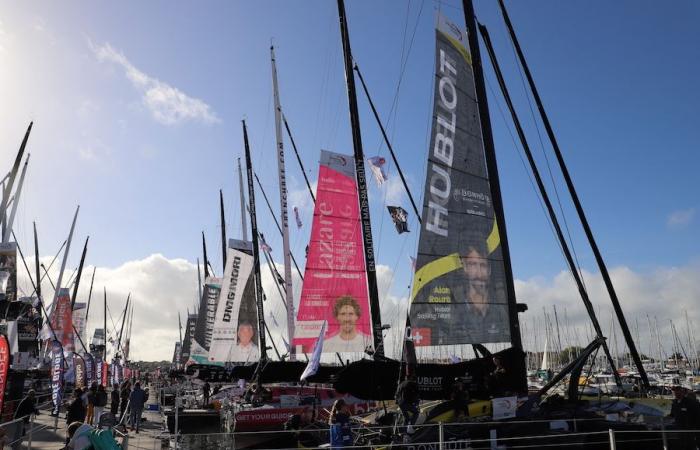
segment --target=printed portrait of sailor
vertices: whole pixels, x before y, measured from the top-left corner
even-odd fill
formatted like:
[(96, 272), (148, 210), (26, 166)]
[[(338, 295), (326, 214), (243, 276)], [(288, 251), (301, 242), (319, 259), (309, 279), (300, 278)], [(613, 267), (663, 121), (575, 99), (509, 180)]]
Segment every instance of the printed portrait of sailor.
[(503, 327), (508, 328), (508, 323), (503, 271), (496, 268), (502, 266), (497, 231), (495, 235), (484, 230), (471, 230), (462, 234), (460, 241), (461, 277), (463, 281), (454, 289), (453, 300), (459, 303), (465, 303), (466, 309), (459, 312), (457, 316), (468, 325), (464, 330), (479, 342), (487, 342), (497, 334), (501, 334)]
[(364, 351), (366, 342), (369, 338), (358, 329), (358, 322), (362, 314), (359, 304), (355, 298), (349, 295), (345, 295), (337, 298), (334, 304), (332, 313), (339, 326), (339, 332), (332, 337), (324, 340), (324, 351), (352, 352), (357, 351)]
[(255, 337), (255, 330), (251, 322), (244, 320), (239, 323), (237, 331), (237, 342), (232, 351), (231, 360), (235, 362), (256, 362), (259, 358), (259, 349), (254, 339)]

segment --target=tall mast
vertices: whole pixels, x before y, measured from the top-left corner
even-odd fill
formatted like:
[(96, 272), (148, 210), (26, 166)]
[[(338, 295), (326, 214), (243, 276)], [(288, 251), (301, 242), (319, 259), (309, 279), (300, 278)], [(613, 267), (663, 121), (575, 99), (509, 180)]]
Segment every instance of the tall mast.
[(71, 301), (71, 309), (73, 309), (76, 301), (80, 282), (81, 277), (86, 255), (89, 240), (89, 236), (87, 236), (82, 253), (74, 285), (73, 294)]
[(239, 188), (240, 200), (240, 209), (242, 232), (242, 238), (244, 241), (248, 241), (247, 230), (247, 226), (245, 204), (245, 199), (243, 179), (240, 157), (238, 159)]
[(293, 341), (295, 324), (294, 319), (295, 315), (294, 310), (293, 289), (290, 253), (288, 221), (287, 191), (283, 136), (282, 131), (282, 114), (279, 96), (276, 63), (274, 49), (272, 45), (270, 49), (271, 60), (273, 88), (275, 115), (275, 128), (277, 144), (277, 157), (279, 181), (280, 199), (280, 216), (282, 227), (284, 267), (285, 294), (287, 314), (288, 340), (290, 344), (289, 351), (289, 357), (291, 361), (295, 361), (295, 353), (294, 348), (291, 344)]
[(202, 239), (203, 257), (204, 271), (205, 281), (209, 276), (209, 270), (207, 252), (205, 236), (203, 230), (202, 232)]
[(381, 318), (377, 284), (377, 280), (372, 235), (363, 150), (353, 70), (353, 61), (350, 44), (349, 33), (345, 11), (344, 0), (337, 0), (338, 8), (340, 29), (344, 56), (344, 62), (354, 153), (359, 205), (366, 266), (370, 309), (372, 319), (374, 350), (376, 356), (383, 357), (384, 353)]
[(93, 273), (91, 278), (91, 282), (90, 286), (88, 299), (86, 307), (86, 313), (85, 317), (86, 329), (87, 331), (87, 325), (89, 312), (90, 308), (91, 298), (93, 290), (94, 281), (96, 270), (96, 265), (93, 269)]
[(265, 335), (265, 324), (263, 306), (263, 295), (261, 279), (260, 266), (259, 248), (255, 201), (252, 164), (246, 124), (245, 121), (242, 121), (244, 140), (248, 189), (249, 209), (251, 225), (253, 254), (254, 260), (254, 277), (256, 297), (256, 304), (258, 316), (258, 331), (260, 347), (260, 358), (257, 376), (260, 376), (262, 368), (267, 360), (267, 351)]
[(80, 206), (78, 206), (75, 213), (72, 223), (67, 241), (60, 270), (56, 284), (54, 296), (52, 305), (52, 309), (55, 308), (55, 303), (58, 297), (61, 286), (62, 280), (66, 265), (75, 226)]
[(25, 177), (28, 165), (30, 155), (28, 155), (22, 170), (15, 195), (14, 196), (12, 208), (9, 218), (7, 221), (2, 238), (2, 242), (4, 243), (8, 242), (12, 229), (14, 220), (19, 203), (20, 198)]
[(221, 235), (222, 257), (223, 264), (222, 265), (222, 275), (225, 270), (227, 253), (226, 250), (227, 246), (226, 237), (226, 227), (224, 205), (223, 194), (220, 188), (220, 215)]
[(121, 340), (122, 338), (125, 325), (128, 319), (128, 314), (130, 302), (130, 294), (129, 292), (127, 299), (123, 315), (123, 319), (120, 328), (120, 330), (117, 341), (117, 352), (120, 350), (121, 346)]
[(0, 202), (0, 217), (2, 217), (4, 222), (6, 215), (6, 211), (10, 197), (15, 178), (18, 171), (27, 142), (33, 126), (33, 122), (30, 122), (20, 147), (6, 185), (3, 190), (2, 198)]
[(198, 297), (197, 304), (201, 301), (202, 295), (202, 282), (199, 257), (198, 259), (197, 257), (197, 265), (198, 285)]
[(103, 324), (104, 328), (104, 342), (103, 357), (103, 361), (106, 361), (107, 355), (107, 300), (106, 287), (103, 287), (104, 299), (104, 320)]
[(561, 171), (578, 215), (602, 276), (626, 342), (641, 378), (643, 384), (646, 389), (650, 387), (647, 375), (628, 326), (618, 298), (607, 269), (581, 204), (561, 151), (530, 71), (514, 31), (503, 0), (498, 1), (512, 41), (536, 103), (546, 131), (557, 159)]
[[(493, 49), (488, 32), (482, 24), (479, 28), (481, 33), (504, 98), (512, 117), (517, 133), (526, 156), (542, 199), (545, 205), (571, 273), (575, 281), (580, 295), (599, 338), (604, 337), (593, 307), (564, 235), (533, 156), (516, 112)], [(605, 341), (601, 344), (611, 366), (617, 384), (621, 386), (621, 380), (616, 370), (617, 365), (613, 362), (608, 345)], [(555, 309), (555, 320), (556, 318), (556, 307)]]
[[(42, 317), (42, 311), (43, 301), (41, 293), (41, 280), (40, 265), (39, 252), (37, 231), (36, 226), (36, 222), (33, 222), (33, 228), (35, 251), (35, 274), (37, 282), (36, 283), (36, 291), (38, 303), (36, 310), (39, 320), (39, 328), (41, 328), (43, 324)], [(49, 319), (47, 316), (47, 320)]]
[(468, 36), (469, 50), (471, 55), (477, 101), (487, 169), (492, 195), (492, 199), (502, 248), (507, 295), (509, 306), (510, 331), (512, 347), (522, 350), (522, 344), (517, 313), (517, 308), (510, 254), (499, 178), (488, 105), (481, 58), (477, 35), (476, 18), (475, 20), (473, 5), (471, 0), (463, 0), (463, 7)]

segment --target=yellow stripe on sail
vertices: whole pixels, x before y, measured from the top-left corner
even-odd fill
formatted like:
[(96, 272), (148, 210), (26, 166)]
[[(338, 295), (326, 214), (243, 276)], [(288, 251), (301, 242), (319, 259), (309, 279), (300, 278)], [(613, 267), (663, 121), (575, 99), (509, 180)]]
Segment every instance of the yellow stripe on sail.
[(412, 293), (412, 301), (425, 285), (435, 279), (452, 271), (462, 268), (462, 262), (459, 253), (454, 253), (433, 261), (420, 268), (415, 274)]
[(458, 50), (465, 60), (471, 67), (472, 61), (471, 55), (461, 43), (456, 39), (444, 32), (440, 30), (438, 30), (454, 47)]
[(500, 237), (497, 223), (495, 217), (494, 219), (493, 226), (491, 231), (486, 241), (488, 253), (491, 254), (497, 249), (500, 244)]

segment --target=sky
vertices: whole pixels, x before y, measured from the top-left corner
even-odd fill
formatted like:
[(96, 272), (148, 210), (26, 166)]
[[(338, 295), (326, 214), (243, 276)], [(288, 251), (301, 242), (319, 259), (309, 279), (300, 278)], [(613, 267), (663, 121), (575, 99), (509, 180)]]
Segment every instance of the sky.
[[(67, 235), (76, 205), (81, 207), (68, 266), (77, 266), (82, 244), (89, 234), (88, 264), (97, 267), (96, 285), (113, 293), (116, 311), (131, 290), (136, 303), (135, 358), (169, 359), (177, 336), (177, 313), (193, 307), (197, 296), (196, 257), (201, 258), (201, 231), (205, 232), (212, 266), (221, 274), (218, 189), (224, 192), (228, 237), (241, 236), (236, 162), (242, 155), (241, 119), (248, 121), (254, 168), (276, 212), (279, 202), (276, 169), (269, 46), (275, 44), (281, 101), (310, 181), (316, 182), (319, 149), (353, 153), (335, 1), (286, 2), (71, 2), (30, 1), (0, 3), (0, 169), (8, 171), (29, 121), (35, 121), (27, 149), (32, 156), (14, 230), (25, 253), (32, 253), (32, 221), (38, 224), (41, 257), (50, 260)], [(630, 320), (656, 314), (661, 324), (682, 320), (684, 309), (697, 324), (700, 270), (698, 198), (700, 91), (697, 87), (700, 6), (690, 0), (664, 4), (657, 2), (561, 2), (507, 1), (511, 17), (590, 222)], [(346, 4), (354, 57), (364, 76), (414, 196), (422, 196), (431, 117), (435, 13), (439, 11), (462, 25), (461, 1), (380, 2), (356, 0)], [(556, 304), (568, 307), (571, 320), (582, 325), (586, 320), (563, 259), (523, 164), (521, 151), (489, 65), (485, 64), (490, 108), (518, 300), (531, 306), (525, 324)], [(536, 124), (496, 1), (477, 0), (474, 4), (478, 18), (488, 27), (519, 114), (548, 186), (556, 185), (578, 257), (604, 324), (609, 323), (609, 300), (596, 286), (600, 276), (550, 152), (552, 182), (543, 151), (544, 129)], [(388, 165), (390, 181), (381, 188), (370, 185), (373, 232), (380, 273), (380, 295), (387, 304), (385, 321), (399, 324), (411, 281), (409, 257), (415, 255), (418, 235), (415, 217), (411, 217), (409, 235), (396, 235), (385, 205), (410, 206), (393, 165)], [(290, 205), (299, 207), (304, 227), (290, 232), (294, 255), (302, 262), (310, 228), (312, 204), (287, 139)], [(365, 156), (389, 156), (363, 94), (358, 93)], [(280, 264), (281, 239), (257, 189), (258, 222)], [(280, 319), (280, 306), (273, 297), (271, 311)], [(83, 280), (80, 297), (86, 297), (88, 280)]]

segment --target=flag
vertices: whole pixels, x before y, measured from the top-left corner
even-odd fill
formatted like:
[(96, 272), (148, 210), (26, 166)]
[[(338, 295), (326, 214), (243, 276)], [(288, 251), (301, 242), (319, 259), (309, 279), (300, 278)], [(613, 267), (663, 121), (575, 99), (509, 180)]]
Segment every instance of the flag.
[(261, 249), (265, 252), (269, 253), (272, 251), (271, 247), (267, 244), (264, 238), (261, 233), (261, 245), (260, 243)]
[(387, 206), (389, 212), (396, 228), (399, 234), (406, 232), (409, 232), (407, 221), (407, 213), (402, 207), (398, 206)]
[(299, 381), (305, 381), (307, 378), (316, 374), (318, 370), (320, 363), (320, 359), (323, 347), (323, 344), (327, 322), (324, 321), (320, 331), (319, 336), (314, 347), (311, 359), (309, 361), (307, 366), (301, 376)]
[(416, 267), (416, 258), (412, 256), (409, 256), (410, 260), (411, 268), (415, 273)]
[(293, 209), (295, 217), (296, 224), (298, 229), (301, 229), (302, 227), (302, 222), (300, 218), (298, 207), (294, 206)]
[(369, 157), (368, 162), (376, 180), (379, 187), (389, 179), (383, 167), (386, 162), (385, 158), (379, 156)]

